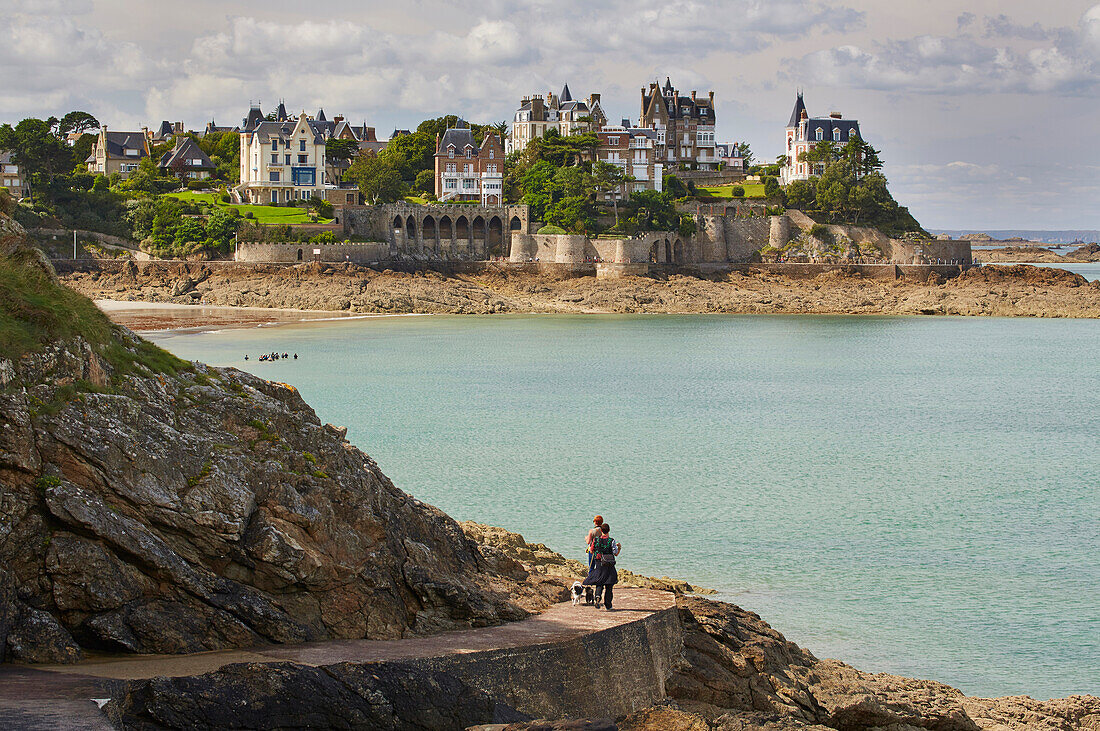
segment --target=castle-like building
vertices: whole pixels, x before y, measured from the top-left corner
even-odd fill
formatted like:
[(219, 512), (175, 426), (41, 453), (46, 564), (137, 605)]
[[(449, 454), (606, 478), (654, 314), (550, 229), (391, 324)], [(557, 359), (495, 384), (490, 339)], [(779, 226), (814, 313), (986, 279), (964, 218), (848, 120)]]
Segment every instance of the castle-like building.
[(781, 169), (780, 181), (784, 184), (797, 180), (804, 180), (824, 172), (824, 163), (811, 163), (800, 160), (801, 156), (815, 147), (818, 142), (829, 140), (841, 147), (854, 137), (860, 137), (859, 122), (853, 119), (844, 119), (839, 112), (833, 112), (827, 117), (809, 117), (804, 103), (803, 94), (799, 92), (789, 121), (785, 131), (785, 149), (786, 163)]
[(454, 128), (448, 128), (443, 135), (437, 137), (437, 147), (435, 157), (435, 195), (441, 201), (478, 201), (483, 205), (502, 205), (503, 199), (504, 151), (496, 134), (488, 131), (479, 146), (476, 142), (473, 133), (465, 122), (460, 120)]
[(243, 201), (255, 204), (282, 204), (324, 196), (325, 182), (325, 125), (303, 112), (295, 119), (287, 115), (284, 105), (280, 103), (276, 121), (267, 121), (257, 105), (253, 106), (244, 121), (240, 135), (240, 183), (237, 189)]
[(662, 163), (669, 167), (684, 165), (702, 170), (717, 170), (721, 161), (716, 151), (715, 130), (714, 92), (710, 91), (705, 99), (692, 90), (689, 96), (683, 96), (672, 85), (668, 77), (663, 88), (656, 83), (650, 83), (648, 90), (641, 88), (641, 109), (638, 126), (655, 130), (657, 134), (657, 154)]
[(563, 136), (599, 130), (607, 120), (600, 103), (600, 94), (593, 93), (585, 100), (574, 100), (566, 83), (558, 96), (549, 91), (545, 97), (538, 95), (524, 97), (514, 116), (512, 128), (506, 144), (506, 153), (524, 150), (533, 139), (544, 136), (549, 129), (557, 129)]

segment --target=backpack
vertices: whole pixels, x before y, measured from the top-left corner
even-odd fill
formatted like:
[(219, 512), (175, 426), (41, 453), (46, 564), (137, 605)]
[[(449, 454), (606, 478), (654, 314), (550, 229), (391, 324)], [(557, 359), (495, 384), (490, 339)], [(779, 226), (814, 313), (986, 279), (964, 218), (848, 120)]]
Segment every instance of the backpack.
[[(614, 565), (616, 562), (616, 555), (620, 549), (617, 543), (609, 537), (601, 537), (596, 540), (595, 546), (600, 562), (609, 565)], [(606, 551), (601, 547), (607, 547)]]

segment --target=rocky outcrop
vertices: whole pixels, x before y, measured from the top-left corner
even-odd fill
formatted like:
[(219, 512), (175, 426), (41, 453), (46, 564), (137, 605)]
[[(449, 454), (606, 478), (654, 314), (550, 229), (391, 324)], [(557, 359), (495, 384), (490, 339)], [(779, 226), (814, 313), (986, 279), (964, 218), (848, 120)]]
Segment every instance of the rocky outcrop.
[[(530, 576), (543, 576), (557, 578), (562, 586), (569, 586), (574, 581), (583, 579), (587, 573), (586, 566), (579, 560), (569, 559), (541, 544), (529, 544), (522, 535), (497, 527), (466, 521), (459, 524), (466, 535), (477, 543), (487, 561), (496, 561), (498, 556), (517, 563)], [(619, 586), (651, 589), (681, 593), (714, 594), (713, 590), (695, 586), (687, 582), (667, 577), (654, 578), (642, 576), (621, 568), (618, 572)]]
[[(945, 278), (941, 275), (894, 279), (895, 270), (882, 270), (887, 278), (868, 277), (855, 270), (803, 277), (750, 266), (732, 272), (690, 276), (656, 274), (615, 279), (566, 278), (550, 273), (520, 272), (489, 268), (482, 273), (445, 276), (432, 270), (411, 274), (344, 264), (262, 265), (106, 262), (97, 270), (63, 274), (66, 284), (91, 297), (118, 300), (340, 311), (352, 312), (482, 314), (535, 312), (558, 313), (598, 312), (615, 313), (750, 313), (929, 314), (1070, 317), (1100, 317), (1100, 283), (1082, 285), (1071, 279), (1045, 280), (1028, 267), (1014, 268), (991, 279), (981, 274)], [(195, 282), (193, 289), (185, 285), (188, 277)]]
[(12, 374), (0, 395), (0, 651), (6, 659), (60, 662), (79, 658), (79, 647), (142, 653), (180, 653), (273, 642), (284, 643), (331, 638), (393, 638), (505, 622), (549, 605), (563, 590), (529, 588), (523, 568), (512, 566), (506, 576), (493, 570), (452, 519), (395, 488), (371, 459), (344, 440), (345, 430), (322, 424), (293, 388), (239, 372), (183, 363), (120, 330), (106, 344), (94, 345), (78, 339), (54, 344), (7, 365)]
[(446, 674), (391, 663), (376, 665), (342, 664), (318, 668), (291, 663), (251, 664), (229, 665), (213, 673), (183, 678), (158, 678), (128, 684), (124, 695), (110, 701), (103, 711), (121, 728), (148, 731), (156, 729), (192, 729), (213, 731), (228, 728), (375, 729), (379, 731), (449, 731), (516, 715), (507, 708), (501, 708), (487, 695)]

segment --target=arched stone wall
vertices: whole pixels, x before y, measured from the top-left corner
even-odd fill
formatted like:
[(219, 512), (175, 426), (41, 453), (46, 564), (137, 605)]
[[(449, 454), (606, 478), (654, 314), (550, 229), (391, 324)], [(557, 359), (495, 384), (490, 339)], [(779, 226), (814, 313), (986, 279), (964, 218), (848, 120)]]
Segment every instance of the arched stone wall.
[(513, 236), (530, 233), (530, 215), (527, 205), (502, 205), (498, 206), (470, 204), (455, 205), (447, 204), (416, 205), (404, 203), (376, 206), (343, 206), (341, 214), (345, 234), (374, 239), (388, 243), (393, 256), (425, 256), (443, 259), (483, 259), (493, 257), (508, 257), (513, 250)]

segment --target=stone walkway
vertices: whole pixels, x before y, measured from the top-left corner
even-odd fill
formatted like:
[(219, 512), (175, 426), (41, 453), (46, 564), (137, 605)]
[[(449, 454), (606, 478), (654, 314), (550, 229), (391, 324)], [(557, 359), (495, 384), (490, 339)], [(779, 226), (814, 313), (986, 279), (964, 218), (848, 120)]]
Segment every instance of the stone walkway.
[(623, 589), (616, 592), (615, 611), (609, 612), (566, 602), (525, 620), (498, 626), (393, 641), (341, 640), (295, 645), (277, 645), (185, 655), (99, 656), (74, 665), (0, 666), (0, 729), (111, 729), (92, 698), (109, 698), (119, 681), (165, 676), (187, 676), (210, 672), (229, 664), (244, 662), (292, 662), (314, 666), (424, 658), (566, 642), (605, 629), (642, 620), (653, 613), (675, 607), (675, 597), (670, 593), (639, 589)]

